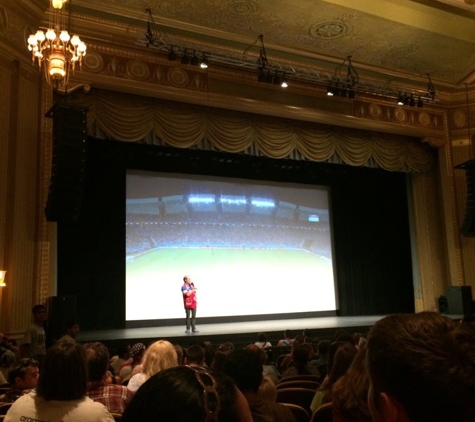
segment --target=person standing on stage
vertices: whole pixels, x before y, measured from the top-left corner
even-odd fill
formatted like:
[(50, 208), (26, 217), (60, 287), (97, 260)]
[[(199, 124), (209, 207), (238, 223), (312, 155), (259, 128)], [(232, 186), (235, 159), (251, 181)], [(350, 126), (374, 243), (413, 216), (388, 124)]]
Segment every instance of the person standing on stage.
[(197, 305), (196, 288), (188, 275), (183, 278), (184, 283), (181, 289), (183, 296), (184, 306), (186, 314), (186, 328), (185, 333), (190, 333), (190, 326), (193, 333), (199, 332), (196, 328), (195, 324), (196, 322), (196, 311)]

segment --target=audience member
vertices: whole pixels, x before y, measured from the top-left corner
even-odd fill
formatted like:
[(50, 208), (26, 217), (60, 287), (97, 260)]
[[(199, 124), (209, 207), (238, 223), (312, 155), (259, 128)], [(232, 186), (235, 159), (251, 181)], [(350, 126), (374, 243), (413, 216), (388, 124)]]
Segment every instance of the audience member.
[(118, 347), (117, 351), (117, 355), (111, 357), (109, 364), (109, 367), (111, 371), (115, 375), (119, 375), (120, 371), (120, 369), (126, 362), (130, 357), (130, 345), (128, 344), (123, 344)]
[(80, 326), (78, 322), (74, 320), (71, 320), (66, 323), (65, 329), (65, 333), (63, 337), (60, 338), (62, 339), (66, 339), (74, 341), (76, 341), (76, 338), (79, 334), (80, 330)]
[(21, 396), (28, 393), (37, 386), (39, 372), (38, 367), (38, 362), (30, 358), (26, 358), (14, 364), (9, 368), (8, 377), (8, 382), (10, 386), (9, 390), (0, 396), (0, 404), (8, 403), (12, 403), (18, 399)]
[(311, 333), (310, 329), (307, 328), (302, 331), (303, 342), (306, 343), (313, 343), (314, 339), (311, 337)]
[(279, 340), (277, 345), (280, 346), (289, 346), (293, 344), (294, 340), (291, 330), (286, 329), (284, 333), (284, 338)]
[(204, 422), (208, 421), (225, 422), (253, 422), (247, 402), (230, 378), (218, 371), (206, 370), (197, 367), (177, 366), (162, 371), (148, 379), (137, 392), (123, 414), (121, 421), (126, 422), (148, 421), (189, 422)]
[(39, 361), (40, 368), (46, 353), (46, 336), (44, 326), (47, 316), (47, 311), (44, 305), (39, 304), (34, 306), (32, 310), (33, 318), (33, 322), (26, 330), (23, 342), (20, 347), (22, 357), (27, 358), (32, 358)]
[(313, 399), (310, 407), (313, 413), (322, 404), (327, 403), (332, 401), (332, 392), (335, 382), (344, 375), (352, 363), (357, 353), (355, 346), (347, 342), (343, 342), (339, 343), (335, 342), (338, 346), (333, 363), (329, 369), (329, 373), (317, 390), (314, 399)]
[(277, 402), (277, 391), (276, 384), (270, 379), (264, 376), (258, 390), (258, 396), (263, 400), (269, 403), (276, 404)]
[(272, 344), (268, 341), (267, 340), (266, 334), (261, 332), (257, 336), (257, 342), (255, 342), (255, 344), (266, 352), (272, 348)]
[(15, 361), (20, 351), (20, 349), (17, 345), (15, 341), (9, 339), (2, 333), (0, 333), (0, 360), (1, 366), (10, 367)]
[(366, 367), (366, 346), (363, 344), (358, 350), (357, 354), (349, 368), (343, 376), (335, 382), (332, 392), (332, 400), (333, 422), (371, 422), (372, 420), (369, 410), (368, 404), (369, 378)]
[(423, 312), (416, 314), (398, 314), (385, 317), (376, 323), (368, 336), (367, 349), (367, 365), (370, 378), (369, 407), (374, 422), (445, 422), (449, 421), (470, 422), (475, 421), (475, 333), (463, 325), (434, 312)]
[(87, 395), (93, 400), (101, 403), (105, 405), (111, 413), (122, 413), (126, 405), (130, 400), (132, 395), (126, 386), (110, 384), (105, 380), (108, 376), (109, 351), (106, 346), (99, 342), (93, 342), (84, 344), (87, 358), (89, 381)]
[(127, 386), (128, 389), (134, 394), (144, 382), (152, 376), (159, 372), (172, 367), (178, 366), (177, 354), (174, 346), (169, 342), (165, 340), (158, 340), (147, 348), (143, 356), (141, 370), (142, 371), (132, 376)]
[(210, 341), (205, 341), (201, 343), (200, 342), (200, 346), (204, 348), (205, 352), (205, 362), (207, 367), (211, 367), (212, 364), (214, 359), (214, 350), (212, 345)]
[(212, 368), (216, 370), (221, 371), (223, 370), (225, 360), (228, 355), (234, 351), (234, 344), (230, 342), (226, 342), (226, 343), (221, 344), (218, 348), (215, 354), (214, 359), (212, 364)]
[(237, 386), (248, 402), (254, 422), (265, 422), (270, 421), (281, 422), (286, 422), (295, 420), (290, 410), (283, 405), (270, 403), (259, 396), (258, 391), (263, 379), (262, 372), (262, 365), (257, 355), (248, 349), (241, 349), (234, 351), (228, 355), (224, 363), (224, 372), (234, 380)]
[(463, 315), (465, 316), (460, 320), (460, 323), (464, 324), (471, 329), (475, 331), (475, 315), (471, 314), (467, 315)]
[(146, 349), (145, 345), (142, 343), (136, 343), (131, 347), (130, 352), (130, 357), (121, 367), (119, 371), (119, 375), (122, 383), (127, 384), (132, 376), (134, 369), (141, 363), (144, 353)]
[(197, 345), (190, 345), (186, 350), (185, 364), (189, 366), (197, 366), (204, 367), (206, 366), (205, 359), (205, 352), (203, 348), (201, 346)]
[(290, 376), (301, 375), (313, 375), (320, 376), (318, 369), (314, 366), (309, 366), (310, 359), (313, 354), (313, 349), (311, 343), (305, 343), (293, 347), (291, 355), (292, 355), (292, 361), (285, 372), (283, 372), (282, 377), (283, 379)]
[(321, 379), (325, 378), (327, 374), (327, 367), (328, 361), (329, 351), (331, 344), (332, 344), (330, 340), (320, 340), (318, 344), (317, 353), (316, 359), (311, 360), (309, 364), (310, 366), (314, 366), (318, 369)]
[(48, 351), (45, 357), (36, 389), (20, 397), (13, 403), (4, 420), (6, 422), (31, 421), (51, 421), (74, 422), (82, 421), (95, 422), (115, 422), (105, 406), (92, 400), (86, 396), (87, 388), (87, 364), (85, 351), (82, 345), (69, 341), (57, 341)]
[(262, 372), (263, 376), (271, 380), (275, 384), (279, 383), (280, 375), (277, 369), (272, 365), (268, 365), (267, 362), (268, 357), (264, 350), (255, 344), (252, 344), (247, 347), (247, 349), (257, 354), (262, 365)]
[(184, 350), (180, 345), (176, 344), (175, 343), (174, 347), (177, 354), (177, 359), (178, 365), (184, 365)]
[(303, 344), (303, 338), (301, 335), (297, 335), (293, 340), (290, 353), (286, 354), (284, 358), (282, 360), (280, 364), (280, 368), (277, 369), (279, 369), (281, 373), (283, 373), (287, 370), (293, 359), (292, 356), (292, 350), (302, 344)]

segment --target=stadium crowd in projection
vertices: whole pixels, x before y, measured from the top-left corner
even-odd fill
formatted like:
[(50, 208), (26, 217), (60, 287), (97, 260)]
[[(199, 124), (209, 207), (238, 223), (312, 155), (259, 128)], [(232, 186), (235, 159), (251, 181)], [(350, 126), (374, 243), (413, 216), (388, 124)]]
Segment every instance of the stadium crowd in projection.
[(183, 310), (180, 289), (184, 274), (189, 274), (199, 290), (199, 317), (274, 314), (336, 310), (328, 191), (324, 187), (279, 184), (269, 182), (136, 172), (129, 172), (127, 176), (126, 220), (126, 320), (170, 319), (183, 317)]

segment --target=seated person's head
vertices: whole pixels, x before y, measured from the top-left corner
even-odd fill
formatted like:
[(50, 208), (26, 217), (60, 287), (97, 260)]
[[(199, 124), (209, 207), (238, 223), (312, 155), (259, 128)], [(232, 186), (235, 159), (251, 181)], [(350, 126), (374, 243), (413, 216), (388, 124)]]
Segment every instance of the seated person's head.
[(254, 344), (251, 344), (247, 346), (247, 350), (249, 350), (257, 355), (258, 355), (260, 362), (263, 365), (265, 365), (267, 361), (267, 355), (265, 351), (261, 348), (258, 346)]
[(130, 351), (131, 349), (129, 344), (122, 344), (118, 346), (117, 350), (117, 354), (119, 358), (124, 359), (126, 360), (130, 358)]
[(265, 334), (266, 333), (259, 333), (257, 336), (258, 343), (259, 342), (265, 343), (267, 342), (267, 338)]
[(193, 346), (189, 346), (186, 350), (186, 356), (185, 360), (187, 365), (195, 365), (204, 366), (205, 362), (205, 351), (201, 346), (197, 345), (191, 345)]
[(475, 420), (475, 334), (464, 326), (436, 313), (424, 312), (417, 314), (399, 314), (386, 317), (376, 323), (368, 336), (367, 349), (367, 362), (370, 379), (369, 405), (374, 422), (424, 422), (428, 421), (435, 422), (449, 421), (466, 422)]
[(247, 349), (240, 349), (234, 351), (225, 358), (223, 371), (233, 379), (239, 389), (243, 392), (250, 392), (257, 393), (259, 387), (262, 381), (262, 365), (258, 356), (258, 355)]
[(99, 342), (92, 342), (90, 343), (86, 343), (84, 346), (86, 352), (88, 367), (89, 381), (95, 382), (103, 380), (108, 368), (109, 358), (109, 352), (106, 346)]
[(143, 355), (142, 366), (142, 371), (148, 378), (161, 371), (178, 365), (178, 360), (175, 348), (171, 343), (165, 340), (158, 340), (149, 346)]
[(41, 372), (36, 390), (38, 396), (46, 400), (57, 400), (62, 401), (75, 400), (83, 398), (87, 391), (87, 387), (88, 375), (86, 354), (83, 346), (70, 340), (60, 340), (48, 349), (41, 368)]
[(66, 325), (66, 334), (73, 338), (76, 338), (78, 335), (80, 331), (80, 326), (78, 322), (74, 321), (69, 321)]
[(19, 362), (14, 364), (9, 368), (8, 375), (8, 381), (12, 389), (20, 391), (21, 390), (27, 390), (36, 388), (38, 380), (39, 373), (38, 362), (33, 359), (23, 359)]
[(46, 320), (47, 314), (47, 310), (46, 306), (41, 304), (37, 304), (32, 308), (32, 312), (33, 316), (35, 322), (40, 323), (44, 322)]
[(300, 344), (292, 349), (292, 358), (295, 365), (299, 366), (303, 366), (307, 365), (309, 360), (310, 360), (311, 354), (311, 350), (307, 344)]
[(214, 421), (219, 422), (253, 422), (247, 402), (230, 378), (219, 372), (205, 370), (199, 367), (177, 366), (162, 371), (148, 379), (139, 389), (126, 408), (122, 417), (122, 422), (151, 421), (175, 421), (198, 422)]
[(146, 348), (144, 344), (142, 343), (135, 343), (130, 349), (130, 356), (135, 364), (140, 363), (145, 352)]

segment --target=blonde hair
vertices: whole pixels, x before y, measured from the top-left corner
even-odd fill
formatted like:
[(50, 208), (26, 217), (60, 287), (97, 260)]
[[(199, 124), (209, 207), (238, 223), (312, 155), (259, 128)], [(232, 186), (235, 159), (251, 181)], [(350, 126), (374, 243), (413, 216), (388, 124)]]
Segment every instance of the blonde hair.
[(163, 340), (159, 340), (148, 347), (142, 359), (142, 372), (146, 377), (147, 379), (159, 372), (172, 367), (178, 366), (177, 353), (174, 346), (170, 342)]

